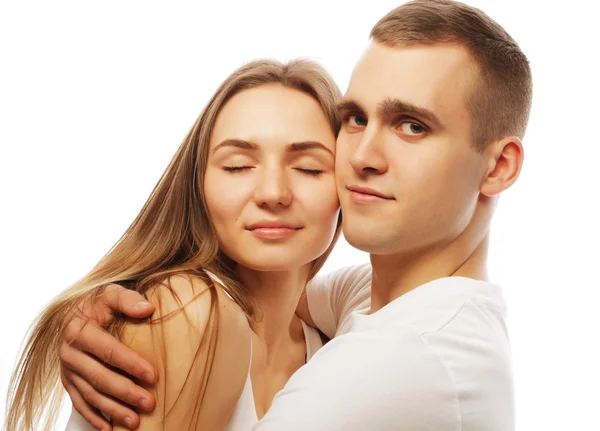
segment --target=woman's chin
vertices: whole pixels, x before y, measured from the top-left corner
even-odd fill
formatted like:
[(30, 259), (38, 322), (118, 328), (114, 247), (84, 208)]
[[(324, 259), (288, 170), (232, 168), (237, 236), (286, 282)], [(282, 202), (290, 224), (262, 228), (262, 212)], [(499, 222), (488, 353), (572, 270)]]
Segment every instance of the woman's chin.
[(289, 256), (283, 256), (280, 254), (271, 256), (267, 255), (253, 256), (252, 257), (236, 259), (238, 264), (252, 270), (266, 272), (277, 272), (295, 270), (309, 263), (317, 257), (310, 259)]

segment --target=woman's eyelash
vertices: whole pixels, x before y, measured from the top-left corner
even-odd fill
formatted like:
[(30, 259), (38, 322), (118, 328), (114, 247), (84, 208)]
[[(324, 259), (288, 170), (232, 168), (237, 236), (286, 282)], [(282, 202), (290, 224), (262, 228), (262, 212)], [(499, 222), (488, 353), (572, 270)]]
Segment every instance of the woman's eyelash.
[(227, 166), (222, 168), (224, 169), (222, 170), (229, 172), (238, 172), (252, 168), (252, 166)]
[[(252, 166), (226, 166), (222, 168), (224, 171), (231, 172), (233, 173), (251, 169), (254, 167)], [(321, 170), (314, 169), (294, 168), (296, 170), (306, 174), (309, 175), (317, 177), (321, 175), (324, 172)]]
[(311, 169), (295, 168), (297, 170), (301, 172), (312, 176), (316, 176), (316, 177), (320, 176), (323, 172), (322, 170)]

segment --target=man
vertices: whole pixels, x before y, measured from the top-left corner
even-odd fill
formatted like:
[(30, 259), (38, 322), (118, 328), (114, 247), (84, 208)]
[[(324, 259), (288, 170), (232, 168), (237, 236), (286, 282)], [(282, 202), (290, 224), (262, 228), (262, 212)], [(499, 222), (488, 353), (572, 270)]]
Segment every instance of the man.
[[(311, 318), (332, 340), (289, 380), (255, 430), (509, 430), (514, 428), (513, 388), (509, 345), (504, 324), (505, 307), (499, 287), (485, 281), (490, 214), (500, 194), (518, 179), (523, 159), (522, 143), (530, 110), (532, 86), (528, 61), (512, 38), (484, 13), (460, 3), (443, 0), (407, 2), (378, 21), (371, 33), (371, 42), (355, 69), (340, 108), (344, 121), (337, 143), (336, 174), (344, 221), (344, 235), (350, 244), (371, 254), (371, 265), (339, 271), (314, 281), (307, 289), (308, 310), (299, 310), (307, 321)], [(108, 340), (113, 356), (111, 362), (135, 375), (143, 373), (142, 366), (149, 366)], [(114, 288), (106, 304), (96, 304), (93, 312), (97, 315), (119, 309), (130, 314), (137, 299), (131, 291), (121, 295), (121, 304), (110, 303), (120, 290)]]

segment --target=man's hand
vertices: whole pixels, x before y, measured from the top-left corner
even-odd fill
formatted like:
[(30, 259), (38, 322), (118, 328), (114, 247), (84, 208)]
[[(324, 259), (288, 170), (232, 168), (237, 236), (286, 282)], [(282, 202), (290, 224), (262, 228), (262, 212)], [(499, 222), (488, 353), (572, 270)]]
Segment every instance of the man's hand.
[(112, 426), (101, 413), (111, 417), (114, 422), (135, 430), (139, 425), (140, 418), (133, 408), (151, 411), (155, 405), (155, 400), (149, 392), (137, 385), (131, 380), (112, 370), (109, 365), (149, 384), (156, 383), (157, 375), (151, 364), (104, 330), (113, 320), (118, 311), (132, 318), (142, 318), (150, 316), (154, 310), (154, 306), (138, 293), (113, 284), (108, 286), (102, 294), (79, 309), (79, 313), (72, 315), (63, 333), (60, 349), (61, 379), (70, 397), (74, 408), (97, 430), (112, 430)]

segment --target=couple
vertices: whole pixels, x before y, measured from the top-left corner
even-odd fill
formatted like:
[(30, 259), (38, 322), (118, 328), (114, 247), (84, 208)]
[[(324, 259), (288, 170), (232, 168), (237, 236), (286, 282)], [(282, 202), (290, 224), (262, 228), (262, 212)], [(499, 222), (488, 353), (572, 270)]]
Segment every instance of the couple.
[[(56, 299), (44, 312), (32, 332), (13, 380), (8, 429), (32, 429), (44, 407), (56, 408), (59, 375), (76, 408), (67, 430), (105, 429), (230, 430), (507, 430), (514, 429), (513, 394), (509, 345), (504, 323), (505, 307), (499, 287), (485, 280), (490, 219), (499, 194), (517, 180), (523, 160), (522, 142), (531, 103), (531, 77), (527, 59), (507, 33), (481, 11), (450, 0), (420, 0), (402, 5), (381, 19), (371, 31), (371, 41), (352, 74), (348, 89), (343, 98), (328, 75), (311, 62), (253, 62), (239, 69), (223, 83), (197, 121), (142, 210), (120, 241), (84, 279)], [(371, 265), (348, 268), (313, 278), (334, 245), (342, 224), (348, 243), (371, 254)]]

